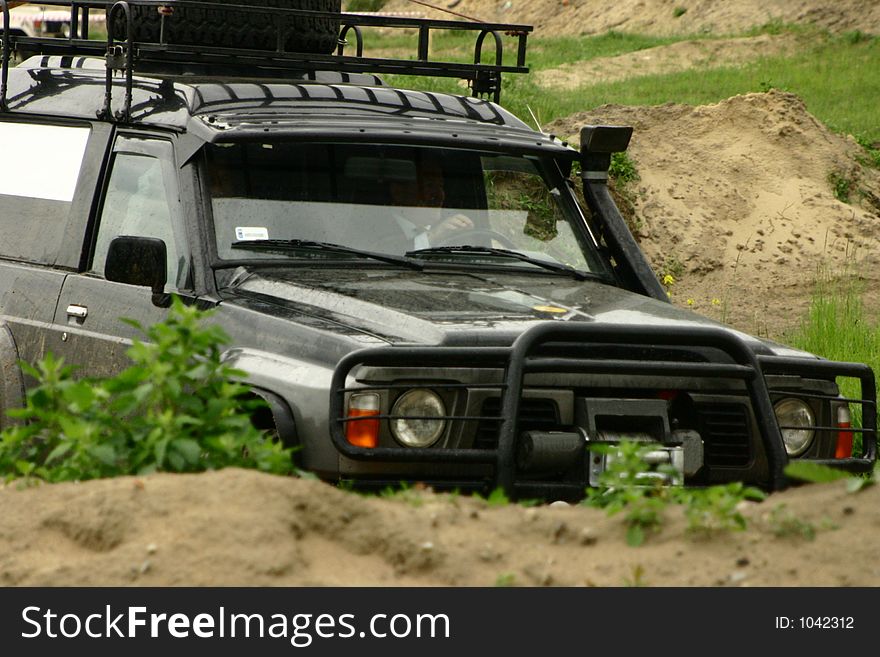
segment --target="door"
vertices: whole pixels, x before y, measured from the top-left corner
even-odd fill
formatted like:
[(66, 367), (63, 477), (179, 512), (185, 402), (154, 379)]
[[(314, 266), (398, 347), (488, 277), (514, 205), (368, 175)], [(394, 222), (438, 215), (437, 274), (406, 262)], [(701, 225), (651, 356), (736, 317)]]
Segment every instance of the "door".
[(151, 289), (109, 281), (104, 278), (104, 267), (110, 242), (117, 236), (138, 236), (159, 238), (165, 243), (168, 255), (166, 292), (186, 291), (191, 288), (190, 256), (178, 191), (177, 167), (175, 163), (173, 143), (167, 139), (121, 135), (116, 140), (102, 205), (99, 214), (88, 267), (84, 273), (68, 276), (64, 283), (53, 321), (65, 332), (63, 353), (67, 362), (77, 365), (81, 374), (91, 376), (112, 376), (129, 365), (126, 352), (133, 339), (142, 337), (141, 333), (122, 319), (132, 319), (147, 327), (166, 318), (168, 309), (153, 305)]

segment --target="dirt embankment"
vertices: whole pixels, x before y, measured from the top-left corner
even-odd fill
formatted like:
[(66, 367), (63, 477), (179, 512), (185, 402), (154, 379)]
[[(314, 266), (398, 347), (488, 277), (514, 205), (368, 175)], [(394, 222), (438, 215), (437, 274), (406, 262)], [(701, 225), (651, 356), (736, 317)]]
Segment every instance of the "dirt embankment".
[(669, 509), (665, 527), (639, 548), (626, 547), (622, 520), (585, 507), (548, 508), (492, 507), (479, 500), (412, 492), (397, 501), (361, 497), (320, 483), (233, 469), (197, 475), (163, 475), (44, 486), (26, 490), (0, 489), (0, 585), (102, 585), (145, 586), (194, 585), (402, 585), (447, 585), (470, 586), (514, 585), (621, 586), (630, 584), (703, 586), (880, 585), (880, 572), (874, 552), (880, 524), (880, 488), (868, 489), (857, 497), (846, 494), (841, 483), (789, 491), (743, 509), (751, 524), (747, 531), (713, 536), (688, 535), (679, 509)]
[[(868, 34), (880, 34), (880, 3), (869, 0), (741, 0), (726, 2), (715, 0), (619, 0), (615, 2), (599, 2), (594, 0), (434, 0), (431, 4), (481, 20), (533, 24), (540, 35), (602, 34), (610, 30), (658, 35), (685, 34), (708, 34), (723, 35), (736, 34), (773, 22), (812, 24), (839, 32), (859, 30)], [(430, 17), (454, 19), (449, 13), (434, 11), (407, 0), (389, 0), (385, 7), (387, 11), (419, 11)]]
[[(806, 309), (820, 267), (833, 272), (847, 267), (874, 282), (880, 277), (880, 172), (858, 162), (866, 153), (854, 140), (831, 132), (808, 112), (802, 101), (794, 95), (775, 91), (734, 97), (717, 104), (699, 107), (673, 104), (651, 107), (604, 106), (551, 123), (546, 130), (575, 140), (582, 124), (628, 124), (636, 128), (629, 152), (642, 178), (633, 185), (639, 241), (658, 271), (673, 271), (679, 280), (673, 288), (674, 300), (682, 304), (691, 299), (696, 310), (725, 319), (743, 329), (777, 334), (796, 323)], [(849, 188), (847, 202), (840, 197), (842, 180)], [(724, 301), (713, 306), (712, 299)]]

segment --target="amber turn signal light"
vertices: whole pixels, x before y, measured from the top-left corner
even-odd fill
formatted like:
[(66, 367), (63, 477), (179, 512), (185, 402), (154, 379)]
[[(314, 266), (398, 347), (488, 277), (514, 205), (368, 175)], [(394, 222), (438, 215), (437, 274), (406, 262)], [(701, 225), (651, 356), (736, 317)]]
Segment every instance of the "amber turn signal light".
[(352, 395), (349, 400), (346, 428), (346, 437), (348, 442), (354, 446), (366, 448), (374, 448), (378, 446), (378, 440), (380, 424), (378, 417), (380, 413), (380, 404), (379, 395), (375, 393), (361, 393)]

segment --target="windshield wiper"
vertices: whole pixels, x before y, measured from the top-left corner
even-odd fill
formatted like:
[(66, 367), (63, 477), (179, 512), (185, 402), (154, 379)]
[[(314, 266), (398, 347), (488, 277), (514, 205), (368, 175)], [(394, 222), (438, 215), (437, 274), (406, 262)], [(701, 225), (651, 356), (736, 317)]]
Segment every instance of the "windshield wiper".
[(425, 266), (406, 257), (368, 251), (331, 243), (297, 239), (284, 240), (274, 239), (260, 239), (258, 240), (243, 240), (232, 243), (230, 248), (237, 249), (279, 251), (297, 250), (306, 251), (315, 251), (351, 255), (402, 266), (421, 271)]
[(519, 260), (552, 271), (568, 274), (579, 280), (585, 280), (598, 277), (594, 274), (573, 268), (569, 266), (537, 258), (512, 250), (470, 245), (460, 245), (458, 246), (447, 246), (426, 248), (407, 252), (406, 257), (417, 257), (427, 255), (446, 255), (450, 254), (483, 255), (499, 256)]

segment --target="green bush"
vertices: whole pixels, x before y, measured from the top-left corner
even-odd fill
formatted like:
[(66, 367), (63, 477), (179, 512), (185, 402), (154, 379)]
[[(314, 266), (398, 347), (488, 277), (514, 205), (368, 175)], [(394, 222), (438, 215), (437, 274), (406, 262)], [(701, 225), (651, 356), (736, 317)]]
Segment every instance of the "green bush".
[(0, 474), (8, 479), (31, 476), (52, 482), (149, 473), (156, 471), (192, 472), (238, 466), (280, 474), (292, 472), (291, 450), (272, 440), (254, 427), (249, 418), (262, 402), (254, 399), (245, 385), (237, 380), (244, 374), (223, 363), (221, 348), (229, 340), (220, 327), (203, 323), (206, 314), (175, 299), (166, 321), (145, 329), (135, 322), (130, 322), (145, 334), (146, 342), (135, 341), (128, 353), (133, 365), (115, 377), (103, 379), (74, 379), (73, 369), (49, 354), (35, 366), (21, 365), (38, 383), (28, 391), (25, 407), (8, 413), (22, 422), (0, 433)]
[[(671, 466), (660, 466), (654, 469), (646, 463), (645, 456), (653, 446), (625, 440), (613, 446), (592, 446), (591, 451), (615, 456), (600, 477), (600, 487), (587, 489), (584, 504), (605, 509), (609, 516), (625, 510), (624, 520), (627, 527), (627, 543), (634, 547), (642, 545), (649, 532), (656, 532), (662, 525), (666, 508), (672, 505), (681, 505), (688, 521), (688, 530), (693, 533), (711, 533), (746, 529), (746, 518), (739, 511), (739, 503), (746, 500), (761, 501), (766, 497), (760, 490), (736, 482), (699, 488), (683, 488), (677, 474)], [(670, 479), (678, 485), (666, 485)], [(644, 475), (653, 471), (657, 476)]]

